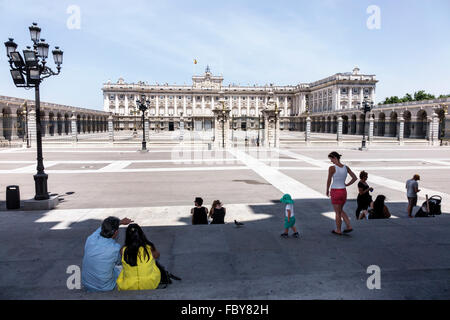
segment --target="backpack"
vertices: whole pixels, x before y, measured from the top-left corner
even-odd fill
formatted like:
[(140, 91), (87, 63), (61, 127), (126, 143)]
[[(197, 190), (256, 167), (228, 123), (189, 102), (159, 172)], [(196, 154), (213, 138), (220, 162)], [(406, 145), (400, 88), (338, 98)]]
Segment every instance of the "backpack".
[(166, 270), (164, 266), (163, 266), (157, 261), (156, 260), (156, 265), (159, 269), (161, 274), (161, 278), (159, 287), (157, 288), (165, 289), (170, 284), (172, 284), (172, 279), (179, 281), (182, 279), (178, 277), (177, 277)]

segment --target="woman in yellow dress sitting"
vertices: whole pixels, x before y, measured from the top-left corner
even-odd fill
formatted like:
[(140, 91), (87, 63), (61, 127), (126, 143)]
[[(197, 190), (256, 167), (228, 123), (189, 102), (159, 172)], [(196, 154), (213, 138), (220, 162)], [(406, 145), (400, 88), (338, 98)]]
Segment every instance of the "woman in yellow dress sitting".
[(122, 262), (123, 268), (117, 280), (117, 287), (119, 291), (128, 290), (152, 290), (157, 288), (161, 280), (161, 273), (156, 263), (156, 260), (160, 255), (153, 244), (146, 237), (140, 226), (136, 224), (130, 224), (127, 229), (126, 232), (125, 246), (121, 249), (122, 257)]

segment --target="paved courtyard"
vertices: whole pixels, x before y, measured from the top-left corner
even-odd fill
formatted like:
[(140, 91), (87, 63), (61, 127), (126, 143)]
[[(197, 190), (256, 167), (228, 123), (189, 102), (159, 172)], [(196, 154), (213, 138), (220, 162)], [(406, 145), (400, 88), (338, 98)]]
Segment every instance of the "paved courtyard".
[[(60, 204), (56, 210), (45, 212), (6, 211), (4, 189), (9, 185), (19, 185), (22, 200), (34, 197), (35, 149), (0, 149), (0, 238), (0, 299), (107, 299), (111, 298), (172, 299), (450, 299), (450, 212), (448, 182), (450, 174), (450, 148), (408, 144), (402, 147), (391, 144), (371, 146), (369, 151), (359, 152), (355, 143), (340, 147), (318, 144), (308, 147), (300, 143), (301, 136), (286, 135), (280, 149), (272, 150), (249, 148), (208, 149), (207, 144), (176, 143), (170, 138), (151, 144), (149, 153), (137, 153), (138, 144), (111, 145), (107, 143), (89, 144), (45, 144), (44, 155), (49, 191), (59, 196)], [(81, 265), (85, 239), (110, 215), (131, 218), (144, 227), (146, 233), (161, 251), (161, 263), (184, 280), (164, 290), (140, 292), (89, 294), (79, 290), (67, 290), (67, 266)], [(385, 194), (393, 218), (385, 221), (354, 221), (357, 191), (356, 184), (349, 188), (349, 200), (346, 209), (354, 224), (355, 231), (351, 236), (337, 237), (331, 234), (334, 224), (332, 207), (325, 194), (329, 152), (335, 150), (343, 154), (342, 161), (351, 167), (355, 173), (366, 170), (375, 195)], [(443, 216), (426, 219), (407, 219), (404, 182), (417, 173), (421, 175), (419, 204), (425, 200), (425, 195), (440, 195), (443, 199)], [(191, 226), (189, 212), (197, 195), (203, 197), (207, 206), (219, 198), (227, 208), (226, 226)], [(280, 239), (284, 207), (278, 201), (284, 193), (290, 193), (295, 199), (295, 211), (302, 239)], [(374, 264), (381, 268), (381, 290), (369, 290), (366, 285), (367, 268)], [(236, 219), (245, 223), (243, 228), (236, 228), (232, 222)], [(124, 240), (123, 230), (119, 242)]]

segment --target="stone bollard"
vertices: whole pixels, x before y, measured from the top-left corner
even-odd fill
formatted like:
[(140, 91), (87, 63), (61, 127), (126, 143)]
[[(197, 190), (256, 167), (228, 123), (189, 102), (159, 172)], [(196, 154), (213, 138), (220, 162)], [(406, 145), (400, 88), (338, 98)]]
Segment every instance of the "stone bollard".
[(112, 144), (114, 143), (114, 127), (113, 118), (111, 114), (108, 118), (108, 123), (109, 139), (109, 143)]
[(405, 121), (403, 117), (399, 117), (398, 122), (399, 120), (398, 127), (399, 125), (398, 132), (398, 139), (399, 145), (404, 145), (404, 129)]
[(342, 145), (343, 135), (343, 118), (340, 116), (339, 115), (337, 122), (338, 120), (337, 135), (337, 142), (338, 146)]
[(149, 142), (150, 140), (150, 133), (149, 126), (150, 128), (149, 123), (149, 119), (145, 119), (145, 123), (144, 121), (145, 127), (145, 133), (146, 141)]
[(432, 128), (431, 133), (431, 137), (432, 145), (434, 146), (438, 146), (440, 145), (439, 134), (439, 119), (437, 114), (435, 113), (433, 113), (431, 121), (431, 126)]
[(77, 119), (74, 113), (71, 118), (71, 126), (72, 144), (75, 145), (76, 145), (78, 141), (78, 136), (77, 123)]
[(36, 146), (36, 113), (34, 109), (31, 109), (28, 114), (28, 124), (27, 122), (28, 129), (28, 133), (30, 141), (30, 145), (33, 146), (33, 145)]
[(306, 120), (306, 124), (305, 137), (305, 141), (308, 146), (311, 142), (310, 143), (311, 135), (311, 118), (308, 116)]
[(373, 142), (374, 136), (374, 119), (371, 115), (369, 118), (369, 123), (368, 140), (369, 144)]

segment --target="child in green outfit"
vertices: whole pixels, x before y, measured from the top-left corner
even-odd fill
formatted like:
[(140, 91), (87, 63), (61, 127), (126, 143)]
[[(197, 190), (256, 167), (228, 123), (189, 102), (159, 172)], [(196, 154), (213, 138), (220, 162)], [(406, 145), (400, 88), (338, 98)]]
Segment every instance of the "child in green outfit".
[(296, 223), (294, 212), (294, 205), (293, 207), (294, 202), (289, 194), (285, 194), (281, 200), (280, 201), (285, 204), (286, 204), (285, 213), (285, 220), (284, 225), (285, 231), (281, 236), (281, 237), (286, 238), (288, 237), (289, 229), (292, 229), (294, 232), (293, 237), (295, 238), (299, 238), (299, 234), (295, 226), (295, 221)]

